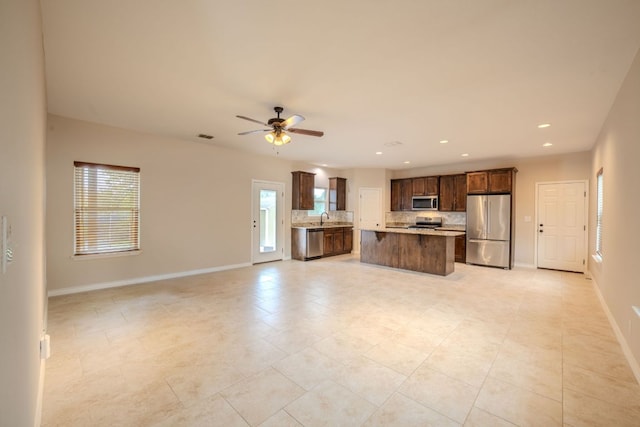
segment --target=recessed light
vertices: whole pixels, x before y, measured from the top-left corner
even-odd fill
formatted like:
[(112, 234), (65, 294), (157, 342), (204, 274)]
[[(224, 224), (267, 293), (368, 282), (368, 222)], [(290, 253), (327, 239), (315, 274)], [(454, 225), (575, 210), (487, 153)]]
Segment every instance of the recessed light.
[(404, 164), (410, 164), (410, 161), (404, 161)]
[(538, 128), (542, 129), (543, 128), (547, 128), (551, 126), (551, 124), (547, 123), (542, 124), (538, 125)]
[(450, 141), (446, 140), (442, 140), (441, 139), (440, 144), (446, 144)]
[(543, 144), (543, 147), (549, 147), (553, 145), (552, 143), (548, 142), (547, 142)]
[(463, 157), (467, 157), (470, 155), (468, 153), (464, 153), (460, 155)]
[(379, 151), (374, 154), (378, 155), (380, 155), (384, 154), (380, 151)]

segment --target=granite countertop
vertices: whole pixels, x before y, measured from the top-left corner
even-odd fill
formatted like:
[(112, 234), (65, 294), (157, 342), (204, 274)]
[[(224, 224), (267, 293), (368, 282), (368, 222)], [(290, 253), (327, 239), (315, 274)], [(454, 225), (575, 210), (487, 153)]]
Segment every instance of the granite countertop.
[(305, 229), (317, 229), (321, 228), (323, 229), (328, 228), (332, 228), (353, 227), (353, 223), (341, 222), (324, 222), (321, 227), (320, 222), (312, 222), (308, 223), (302, 223), (292, 224), (290, 228)]
[[(442, 227), (439, 227), (435, 230), (445, 231), (449, 231), (466, 232), (466, 225), (462, 224), (451, 224), (447, 225), (443, 225)], [(385, 228), (392, 229), (405, 229), (414, 224), (398, 223), (387, 223)]]
[(415, 229), (392, 227), (385, 227), (387, 228), (375, 229), (362, 229), (362, 231), (386, 232), (393, 233), (408, 234), (431, 235), (450, 237), (455, 237), (465, 235), (465, 231), (452, 231), (440, 229)]
[(438, 229), (442, 230), (451, 231), (455, 231), (466, 232), (466, 225), (462, 224), (463, 225), (450, 224), (452, 225), (444, 225)]

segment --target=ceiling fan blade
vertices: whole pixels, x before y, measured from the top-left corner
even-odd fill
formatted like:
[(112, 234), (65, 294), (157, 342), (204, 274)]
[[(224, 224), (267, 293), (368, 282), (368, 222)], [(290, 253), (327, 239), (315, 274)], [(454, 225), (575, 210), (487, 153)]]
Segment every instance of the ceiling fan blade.
[(238, 118), (240, 118), (246, 120), (263, 125), (264, 126), (270, 126), (267, 124), (262, 122), (245, 116), (237, 115), (235, 116)]
[(305, 120), (306, 119), (302, 116), (298, 115), (293, 115), (282, 122), (281, 121), (280, 126), (285, 130)]
[(256, 133), (261, 132), (269, 132), (273, 130), (271, 129), (259, 129), (257, 130), (246, 131), (244, 132), (238, 133), (238, 135), (244, 135)]
[(325, 133), (321, 131), (310, 130), (295, 128), (290, 128), (286, 131), (288, 132), (311, 136), (322, 137)]

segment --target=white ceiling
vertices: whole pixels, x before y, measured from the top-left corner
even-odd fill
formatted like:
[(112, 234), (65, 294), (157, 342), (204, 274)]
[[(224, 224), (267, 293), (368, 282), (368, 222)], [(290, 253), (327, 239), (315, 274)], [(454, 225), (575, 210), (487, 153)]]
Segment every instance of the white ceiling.
[[(590, 150), (640, 45), (640, 0), (328, 0), (311, 2), (287, 0), (42, 0), (49, 113), (140, 131), (270, 155), (276, 154), (260, 133), (238, 137), (237, 133), (261, 127), (234, 117), (238, 114), (265, 121), (274, 116), (273, 106), (285, 106), (284, 117), (297, 113), (307, 118), (298, 127), (326, 132), (322, 138), (292, 134), (293, 142), (280, 149), (279, 157), (337, 168), (374, 167), (397, 169), (460, 162), (462, 153), (469, 153), (468, 159), (513, 158)], [(215, 135), (210, 143), (194, 137), (201, 132)], [(537, 129), (538, 123), (552, 123), (549, 129)], [(541, 147), (547, 140), (553, 147)]]

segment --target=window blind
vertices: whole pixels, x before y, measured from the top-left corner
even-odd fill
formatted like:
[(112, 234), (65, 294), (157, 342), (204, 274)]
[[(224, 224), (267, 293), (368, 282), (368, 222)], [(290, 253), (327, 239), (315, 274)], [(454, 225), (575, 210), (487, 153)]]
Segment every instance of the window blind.
[(75, 255), (83, 255), (113, 253), (139, 250), (139, 209), (140, 169), (138, 168), (79, 162), (74, 162), (74, 225)]
[(602, 257), (602, 232), (603, 226), (602, 222), (603, 210), (603, 169), (600, 169), (597, 174), (597, 203), (596, 226), (596, 253)]

